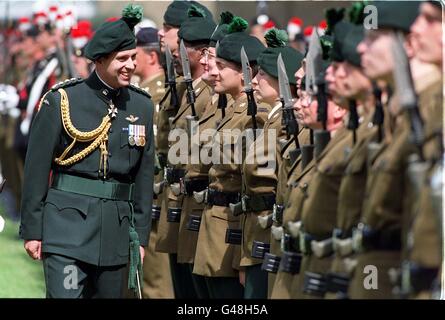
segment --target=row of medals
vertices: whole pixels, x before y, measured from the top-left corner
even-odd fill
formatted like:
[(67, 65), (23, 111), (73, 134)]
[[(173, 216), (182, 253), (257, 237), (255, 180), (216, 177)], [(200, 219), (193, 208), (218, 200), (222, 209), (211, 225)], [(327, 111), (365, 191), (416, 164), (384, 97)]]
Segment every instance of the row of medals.
[[(145, 146), (146, 142), (145, 137), (145, 126), (141, 125), (129, 125), (129, 136), (128, 141), (130, 146)], [(134, 134), (132, 134), (133, 132), (134, 130)]]

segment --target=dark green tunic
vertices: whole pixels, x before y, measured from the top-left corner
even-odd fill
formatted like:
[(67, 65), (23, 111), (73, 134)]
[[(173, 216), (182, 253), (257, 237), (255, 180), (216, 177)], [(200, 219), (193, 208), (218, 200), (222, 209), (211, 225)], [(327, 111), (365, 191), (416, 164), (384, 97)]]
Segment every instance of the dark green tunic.
[[(80, 131), (90, 131), (98, 127), (107, 112), (111, 98), (118, 111), (117, 117), (111, 120), (112, 124), (108, 134), (108, 149), (109, 153), (107, 181), (125, 183), (134, 183), (133, 199), (135, 226), (141, 245), (146, 246), (148, 241), (147, 237), (151, 224), (151, 214), (154, 158), (153, 127), (153, 105), (149, 95), (142, 90), (131, 86), (115, 90), (108, 88), (94, 72), (87, 80), (74, 80), (57, 86), (46, 95), (32, 126), (25, 166), (25, 177), (21, 211), (22, 217), (20, 231), (22, 238), (26, 240), (42, 240), (42, 252), (53, 253), (67, 256), (93, 265), (104, 266), (124, 264), (128, 263), (129, 245), (130, 202), (104, 199), (96, 197), (58, 190), (51, 188), (50, 177), (62, 173), (93, 179), (99, 179), (100, 150), (98, 148), (84, 159), (70, 166), (60, 166), (55, 164), (54, 159), (60, 155), (72, 141), (63, 128), (60, 109), (60, 93), (56, 90), (62, 87), (67, 93), (70, 105), (70, 114), (73, 125)], [(128, 124), (145, 125), (146, 142), (145, 146), (130, 146), (128, 142)], [(90, 143), (77, 143), (68, 156), (83, 150)], [(138, 118), (133, 124), (127, 118), (131, 115)]]

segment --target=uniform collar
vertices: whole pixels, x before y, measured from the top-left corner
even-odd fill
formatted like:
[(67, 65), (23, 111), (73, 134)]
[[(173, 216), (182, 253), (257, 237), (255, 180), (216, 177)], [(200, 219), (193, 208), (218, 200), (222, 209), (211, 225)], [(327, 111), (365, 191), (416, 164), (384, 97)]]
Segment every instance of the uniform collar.
[(115, 89), (110, 86), (103, 81), (99, 76), (96, 71), (93, 71), (89, 77), (86, 81), (87, 84), (96, 91), (96, 94), (100, 97), (107, 100), (113, 99), (120, 95), (121, 91), (121, 89)]
[(272, 118), (272, 117), (275, 113), (281, 106), (282, 105), (281, 102), (278, 102), (273, 108), (269, 114), (268, 115), (268, 119)]

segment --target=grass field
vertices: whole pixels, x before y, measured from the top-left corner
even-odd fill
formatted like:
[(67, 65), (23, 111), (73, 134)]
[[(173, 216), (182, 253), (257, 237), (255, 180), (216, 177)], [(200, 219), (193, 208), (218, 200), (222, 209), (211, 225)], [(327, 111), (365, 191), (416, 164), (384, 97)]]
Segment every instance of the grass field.
[[(41, 261), (35, 261), (28, 257), (23, 247), (23, 240), (18, 238), (18, 223), (6, 220), (5, 229), (0, 234), (0, 298), (44, 298), (45, 294), (43, 270)], [(2, 212), (0, 207), (0, 215), (6, 219), (4, 214)]]

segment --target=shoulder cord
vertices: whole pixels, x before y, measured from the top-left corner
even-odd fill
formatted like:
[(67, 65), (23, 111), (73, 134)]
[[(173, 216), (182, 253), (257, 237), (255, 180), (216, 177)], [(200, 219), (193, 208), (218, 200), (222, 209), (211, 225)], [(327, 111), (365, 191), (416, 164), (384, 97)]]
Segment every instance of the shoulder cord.
[[(108, 139), (108, 132), (111, 125), (111, 118), (107, 115), (103, 117), (102, 122), (98, 128), (88, 132), (83, 132), (76, 129), (72, 123), (70, 116), (69, 102), (66, 91), (63, 89), (58, 89), (58, 91), (61, 95), (61, 105), (60, 103), (62, 123), (66, 133), (73, 139), (72, 143), (68, 146), (62, 154), (54, 160), (56, 164), (63, 166), (69, 166), (83, 159), (100, 146), (101, 152), (100, 168), (103, 169), (104, 174), (106, 172), (107, 166), (106, 162), (108, 153), (106, 143)], [(66, 159), (65, 158), (70, 150), (72, 149), (77, 141), (82, 142), (86, 142), (93, 141), (90, 145), (78, 153)]]

